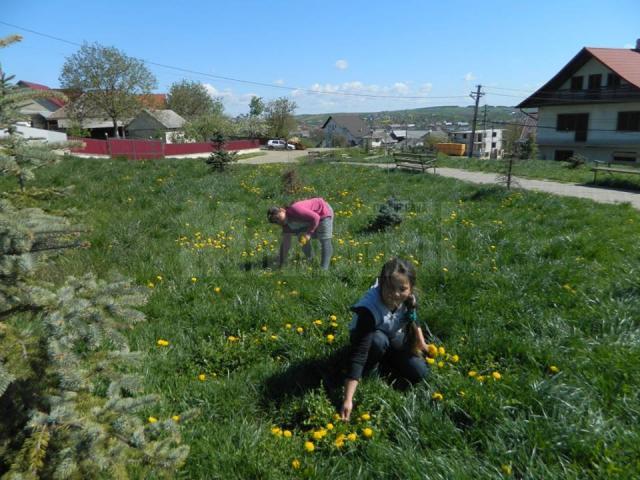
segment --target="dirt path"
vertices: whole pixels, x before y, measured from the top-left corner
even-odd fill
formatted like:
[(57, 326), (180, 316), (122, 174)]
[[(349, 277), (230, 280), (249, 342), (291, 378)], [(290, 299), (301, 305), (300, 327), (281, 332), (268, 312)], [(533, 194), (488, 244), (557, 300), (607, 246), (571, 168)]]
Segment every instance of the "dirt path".
[[(600, 187), (557, 182), (544, 180), (537, 180), (514, 177), (520, 188), (530, 190), (549, 193), (557, 195), (588, 199), (600, 203), (629, 203), (635, 208), (640, 210), (640, 193), (628, 192)], [(496, 184), (497, 174), (480, 172), (449, 168), (437, 168), (437, 175), (443, 176), (478, 184)], [(307, 155), (307, 151), (267, 151), (265, 155), (242, 160), (238, 163), (247, 164), (294, 163)], [(387, 163), (339, 162), (355, 165), (360, 165), (384, 168), (394, 168)]]

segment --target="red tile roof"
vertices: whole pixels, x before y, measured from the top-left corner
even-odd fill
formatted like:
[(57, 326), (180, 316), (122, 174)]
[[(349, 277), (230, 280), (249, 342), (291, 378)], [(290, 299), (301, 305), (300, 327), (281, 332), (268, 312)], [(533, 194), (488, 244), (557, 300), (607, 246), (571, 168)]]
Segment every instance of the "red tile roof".
[(640, 51), (628, 49), (602, 48), (598, 48), (586, 47), (586, 50), (594, 56), (598, 60), (625, 80), (636, 87), (640, 88)]
[(148, 94), (140, 95), (140, 100), (144, 107), (152, 109), (160, 109), (158, 110), (166, 109), (167, 103), (166, 94), (159, 94)]
[(640, 51), (631, 49), (600, 48), (584, 47), (552, 78), (535, 92), (516, 106), (520, 108), (538, 107), (541, 101), (552, 99), (552, 96), (571, 75), (585, 64), (591, 59), (594, 58), (617, 74), (631, 85), (631, 89), (640, 89)]
[[(20, 80), (18, 83), (18, 85), (35, 90), (52, 90), (48, 86), (28, 81)], [(59, 107), (65, 106), (63, 105), (66, 103), (59, 99), (55, 98), (47, 98), (50, 102)]]

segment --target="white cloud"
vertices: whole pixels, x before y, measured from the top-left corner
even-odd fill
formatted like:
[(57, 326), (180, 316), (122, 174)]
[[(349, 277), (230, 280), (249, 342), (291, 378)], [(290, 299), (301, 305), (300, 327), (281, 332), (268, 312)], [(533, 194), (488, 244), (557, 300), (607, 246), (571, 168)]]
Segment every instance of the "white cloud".
[(347, 60), (341, 59), (340, 59), (335, 62), (335, 67), (339, 69), (340, 70), (345, 70), (348, 68), (348, 64)]
[(418, 90), (418, 94), (421, 95), (425, 95), (431, 92), (433, 86), (432, 83), (428, 82), (426, 83), (421, 84)]
[(393, 86), (393, 91), (397, 92), (400, 95), (405, 95), (409, 93), (409, 87), (406, 83), (402, 82), (395, 82)]
[(476, 78), (472, 72), (467, 72), (469, 73), (465, 74), (464, 79), (466, 81), (472, 81), (476, 79)]
[(276, 85), (284, 85), (284, 83), (285, 83), (283, 79), (278, 79), (273, 82)]
[(634, 45), (630, 43), (626, 43), (623, 47), (625, 49), (632, 49), (636, 47)]

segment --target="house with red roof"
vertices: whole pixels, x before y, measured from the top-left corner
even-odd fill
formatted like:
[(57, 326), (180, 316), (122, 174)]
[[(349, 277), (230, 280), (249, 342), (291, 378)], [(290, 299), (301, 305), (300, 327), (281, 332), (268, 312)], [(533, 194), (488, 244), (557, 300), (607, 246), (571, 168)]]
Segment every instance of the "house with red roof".
[[(31, 127), (44, 129), (48, 129), (48, 121), (51, 114), (55, 111), (64, 106), (64, 102), (57, 98), (53, 97), (51, 98), (39, 98), (26, 101), (20, 108), (20, 113), (29, 117)], [(17, 87), (43, 91), (52, 90), (48, 86), (28, 81), (21, 80), (17, 82)]]
[(521, 108), (538, 107), (537, 141), (541, 158), (545, 159), (564, 160), (578, 153), (590, 160), (625, 162), (640, 162), (640, 39), (634, 49), (600, 48), (584, 47), (553, 78), (517, 106)]

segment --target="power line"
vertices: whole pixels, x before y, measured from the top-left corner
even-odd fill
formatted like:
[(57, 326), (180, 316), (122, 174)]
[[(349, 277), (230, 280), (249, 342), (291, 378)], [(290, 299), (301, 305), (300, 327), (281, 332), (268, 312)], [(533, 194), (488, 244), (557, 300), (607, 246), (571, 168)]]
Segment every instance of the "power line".
[[(228, 76), (216, 75), (152, 61), (141, 58), (133, 57), (147, 64), (159, 67), (200, 76), (239, 83), (291, 91), (320, 95), (332, 95), (356, 97), (392, 99), (403, 100), (428, 100), (449, 99), (466, 98), (466, 95), (450, 96), (412, 96), (367, 94), (363, 93), (347, 92), (328, 92), (299, 87), (293, 87), (230, 77)], [(84, 46), (82, 44), (58, 37), (2, 21), (0, 21), (1, 24), (47, 38), (80, 47)]]

